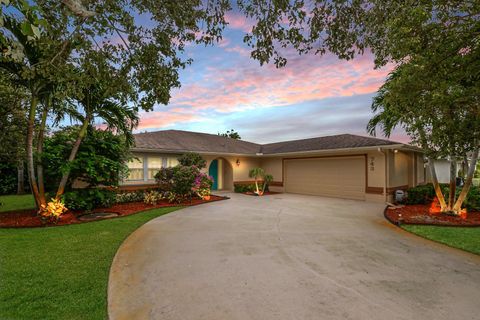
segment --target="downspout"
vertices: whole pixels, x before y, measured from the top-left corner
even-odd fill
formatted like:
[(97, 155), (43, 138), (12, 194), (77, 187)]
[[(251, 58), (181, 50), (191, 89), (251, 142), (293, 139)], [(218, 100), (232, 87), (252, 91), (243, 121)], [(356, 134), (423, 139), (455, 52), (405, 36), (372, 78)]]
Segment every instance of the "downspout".
[(387, 202), (387, 195), (388, 177), (388, 161), (387, 157), (389, 152), (381, 148), (378, 148), (378, 151), (382, 153), (384, 156), (385, 161), (384, 166), (384, 182), (383, 191), (384, 201)]

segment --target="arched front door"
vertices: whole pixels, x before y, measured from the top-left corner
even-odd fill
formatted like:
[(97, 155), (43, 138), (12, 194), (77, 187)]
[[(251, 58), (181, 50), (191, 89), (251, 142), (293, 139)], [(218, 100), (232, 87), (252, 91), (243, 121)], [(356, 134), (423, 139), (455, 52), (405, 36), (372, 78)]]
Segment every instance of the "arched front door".
[(214, 181), (213, 183), (212, 190), (233, 190), (233, 170), (232, 166), (229, 161), (223, 158), (218, 158), (211, 161), (209, 167), (208, 173), (212, 177)]
[(213, 183), (212, 190), (218, 190), (218, 160), (216, 159), (212, 161), (209, 168), (209, 174), (213, 179)]

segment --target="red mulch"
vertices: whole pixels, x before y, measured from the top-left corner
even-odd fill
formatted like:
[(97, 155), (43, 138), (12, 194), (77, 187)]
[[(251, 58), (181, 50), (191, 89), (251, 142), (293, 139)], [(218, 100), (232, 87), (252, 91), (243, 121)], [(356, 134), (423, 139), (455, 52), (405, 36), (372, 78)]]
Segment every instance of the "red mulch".
[(401, 213), (401, 223), (404, 224), (438, 225), (449, 226), (461, 226), (465, 227), (472, 226), (480, 226), (480, 212), (468, 212), (465, 219), (458, 216), (455, 216), (443, 213), (430, 213), (431, 205), (407, 205), (399, 208), (388, 207), (385, 211), (385, 217), (391, 222), (395, 224), (399, 224), (399, 216)]
[[(274, 192), (266, 191), (268, 192), (264, 192), (262, 196), (269, 195), (274, 195), (282, 193), (280, 192)], [(244, 192), (243, 194), (251, 196), (259, 196), (253, 192)]]
[[(68, 225), (71, 224), (85, 223), (90, 221), (82, 221), (77, 218), (86, 213), (81, 211), (69, 211), (62, 215), (56, 224), (44, 221), (37, 215), (34, 209), (9, 212), (4, 212), (0, 213), (0, 227), (8, 228), (38, 227)], [(109, 208), (98, 208), (88, 213), (97, 212), (117, 213), (119, 217), (125, 216), (152, 209), (157, 208), (181, 206), (192, 206), (210, 202), (228, 199), (227, 197), (224, 197), (212, 195), (209, 201), (195, 198), (190, 201), (178, 204), (179, 203), (170, 203), (166, 200), (161, 201), (155, 205), (149, 205), (142, 202), (136, 202), (117, 204)]]

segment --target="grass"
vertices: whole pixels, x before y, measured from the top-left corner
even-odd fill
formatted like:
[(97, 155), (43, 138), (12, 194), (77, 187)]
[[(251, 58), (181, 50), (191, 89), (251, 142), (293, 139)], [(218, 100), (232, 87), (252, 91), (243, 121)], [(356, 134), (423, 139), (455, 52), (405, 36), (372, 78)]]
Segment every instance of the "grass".
[(0, 196), (0, 212), (15, 210), (30, 209), (35, 207), (35, 203), (32, 195), (30, 194), (27, 194), (23, 195), (14, 195)]
[(452, 247), (457, 248), (476, 254), (480, 255), (480, 227), (452, 227), (440, 226), (418, 225), (403, 225), (402, 227), (406, 230), (418, 235), (437, 242), (445, 244)]
[(178, 209), (178, 208), (160, 208), (121, 218), (68, 226), (22, 229), (0, 229), (0, 319), (107, 319), (107, 289), (109, 270), (113, 258), (117, 250), (126, 237), (143, 224), (152, 219)]

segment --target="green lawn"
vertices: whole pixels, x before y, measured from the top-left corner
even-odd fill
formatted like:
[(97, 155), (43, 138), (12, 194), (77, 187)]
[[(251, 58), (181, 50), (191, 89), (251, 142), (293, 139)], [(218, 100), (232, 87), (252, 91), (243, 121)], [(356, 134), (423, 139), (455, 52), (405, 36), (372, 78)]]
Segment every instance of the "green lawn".
[(14, 210), (18, 210), (34, 208), (35, 207), (35, 203), (32, 195), (30, 194), (27, 194), (23, 195), (16, 195), (0, 196), (0, 212), (2, 212)]
[(107, 287), (110, 264), (118, 248), (125, 238), (141, 225), (154, 218), (178, 209), (178, 207), (156, 209), (121, 218), (75, 225), (43, 228), (19, 229), (0, 229), (0, 319), (107, 319)]
[(451, 227), (439, 226), (417, 225), (401, 225), (404, 229), (413, 233), (434, 241), (438, 242), (473, 253), (480, 255), (480, 227)]

